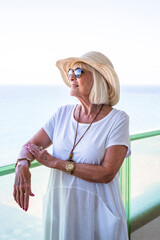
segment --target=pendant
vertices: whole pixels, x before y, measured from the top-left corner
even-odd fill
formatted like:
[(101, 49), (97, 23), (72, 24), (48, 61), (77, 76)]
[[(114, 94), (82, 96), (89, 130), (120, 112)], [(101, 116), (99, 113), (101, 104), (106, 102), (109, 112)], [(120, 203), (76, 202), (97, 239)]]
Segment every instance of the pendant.
[(73, 156), (73, 153), (70, 153), (69, 155), (69, 159), (67, 160), (72, 160)]
[(69, 158), (64, 160), (66, 161), (70, 161), (74, 162), (74, 160)]
[(73, 153), (70, 153), (69, 156), (69, 158), (65, 160), (68, 161), (75, 161), (71, 158), (73, 158)]

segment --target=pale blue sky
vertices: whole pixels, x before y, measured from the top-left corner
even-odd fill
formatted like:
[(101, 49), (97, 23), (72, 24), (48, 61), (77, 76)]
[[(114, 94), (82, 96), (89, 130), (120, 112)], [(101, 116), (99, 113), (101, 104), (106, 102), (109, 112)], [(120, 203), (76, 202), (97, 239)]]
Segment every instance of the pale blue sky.
[(56, 60), (67, 57), (76, 56), (80, 56), (86, 52), (91, 51), (100, 51), (110, 58), (120, 79), (121, 84), (160, 84), (160, 62), (159, 58), (160, 54), (160, 33), (159, 29), (160, 23), (160, 0), (137, 0), (131, 1), (119, 0), (100, 0), (96, 1), (90, 0), (72, 1), (56, 0), (52, 1), (46, 0), (22, 0), (16, 1), (0, 0), (0, 84), (61, 84), (62, 81), (59, 73), (55, 66)]

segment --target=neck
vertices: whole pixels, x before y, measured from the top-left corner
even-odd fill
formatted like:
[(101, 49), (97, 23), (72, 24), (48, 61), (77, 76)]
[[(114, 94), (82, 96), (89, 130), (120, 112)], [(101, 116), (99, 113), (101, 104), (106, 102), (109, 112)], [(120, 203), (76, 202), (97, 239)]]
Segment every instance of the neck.
[(92, 104), (88, 101), (84, 101), (80, 100), (82, 108), (81, 106), (81, 113), (86, 116), (89, 116), (93, 114), (97, 113), (101, 106), (102, 105)]

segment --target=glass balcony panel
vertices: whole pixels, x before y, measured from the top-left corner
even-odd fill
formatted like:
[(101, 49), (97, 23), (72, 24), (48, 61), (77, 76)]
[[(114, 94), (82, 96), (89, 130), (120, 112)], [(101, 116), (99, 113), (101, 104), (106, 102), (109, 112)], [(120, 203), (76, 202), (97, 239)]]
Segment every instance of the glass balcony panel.
[(160, 179), (159, 175), (160, 171), (160, 136), (143, 139), (132, 142), (132, 146), (131, 169), (131, 232), (142, 226), (160, 215)]
[[(131, 233), (148, 222), (153, 220), (160, 215), (160, 179), (159, 175), (160, 169), (160, 136), (156, 136), (139, 140), (137, 140), (132, 142), (132, 155), (131, 159), (126, 159), (124, 163), (124, 171), (121, 177), (121, 186), (124, 187), (122, 193), (126, 210), (126, 211), (130, 214), (126, 217), (131, 219)], [(42, 220), (42, 208), (43, 196), (46, 190), (49, 174), (49, 169), (45, 167), (42, 166), (31, 169), (32, 177), (32, 190), (36, 197), (30, 197), (30, 206), (27, 212), (23, 211), (16, 203), (13, 198), (13, 192), (14, 174), (5, 175), (0, 177), (0, 240), (7, 239), (13, 240), (24, 239), (37, 239), (42, 240), (42, 231), (43, 227)], [(130, 188), (127, 182), (131, 178), (131, 189)], [(128, 162), (132, 164), (129, 172), (128, 169)], [(131, 191), (131, 205), (130, 202), (129, 193)], [(131, 207), (131, 211), (127, 211), (127, 209)], [(131, 177), (129, 177), (130, 172), (131, 173)]]
[(30, 203), (29, 210), (26, 212), (22, 210), (14, 200), (13, 195), (14, 174), (5, 175), (0, 177), (0, 234), (0, 239), (3, 240), (32, 240), (39, 239), (37, 240), (42, 240), (42, 231), (43, 227), (42, 218), (42, 206), (43, 196), (45, 193), (47, 186), (48, 179), (49, 173), (49, 169), (45, 167), (42, 166), (31, 169), (32, 179), (32, 191), (35, 195), (34, 197), (30, 197)]

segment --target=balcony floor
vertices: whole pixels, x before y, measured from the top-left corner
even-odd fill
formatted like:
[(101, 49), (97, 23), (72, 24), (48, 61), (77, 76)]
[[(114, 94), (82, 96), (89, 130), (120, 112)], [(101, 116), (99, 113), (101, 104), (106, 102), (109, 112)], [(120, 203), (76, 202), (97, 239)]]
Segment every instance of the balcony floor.
[(131, 240), (159, 240), (160, 238), (160, 217), (159, 217), (155, 219), (142, 227), (135, 231), (131, 234)]

